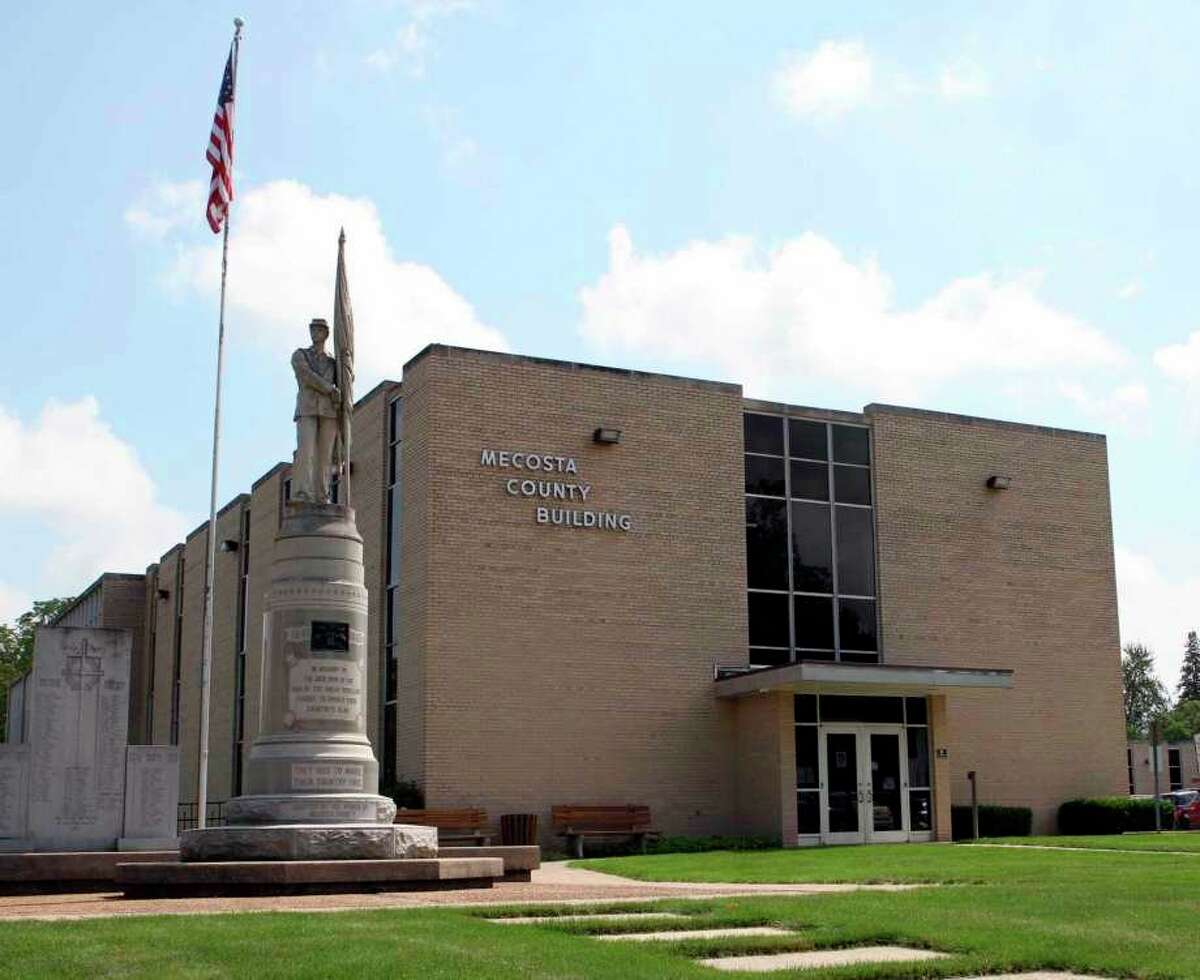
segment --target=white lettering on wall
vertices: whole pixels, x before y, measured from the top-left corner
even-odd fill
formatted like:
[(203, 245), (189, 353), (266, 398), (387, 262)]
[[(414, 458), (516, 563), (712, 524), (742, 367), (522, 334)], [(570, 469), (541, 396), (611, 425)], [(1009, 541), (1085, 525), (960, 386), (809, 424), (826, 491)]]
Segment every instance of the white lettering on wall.
[[(548, 526), (628, 532), (632, 530), (632, 518), (629, 514), (589, 509), (538, 505), (534, 511), (535, 523)], [(480, 465), (484, 467), (533, 471), (539, 473), (577, 475), (579, 471), (577, 460), (572, 457), (543, 452), (500, 450), (483, 448), (480, 452)], [(514, 476), (503, 480), (503, 488), (507, 496), (537, 500), (588, 503), (593, 489), (591, 484), (582, 482)]]

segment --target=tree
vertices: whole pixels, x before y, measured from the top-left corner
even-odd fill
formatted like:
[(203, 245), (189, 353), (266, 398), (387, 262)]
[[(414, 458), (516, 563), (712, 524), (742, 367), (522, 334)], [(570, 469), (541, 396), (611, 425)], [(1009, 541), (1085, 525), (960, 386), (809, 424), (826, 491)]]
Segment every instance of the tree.
[(32, 664), (35, 628), (46, 624), (70, 605), (74, 597), (63, 597), (34, 602), (33, 608), (20, 616), (14, 623), (0, 624), (0, 738), (5, 735), (7, 723), (7, 687), (21, 677), (29, 670)]
[(1190, 631), (1187, 636), (1184, 655), (1177, 692), (1178, 700), (1182, 702), (1189, 701), (1200, 701), (1200, 639), (1196, 631)]
[(1179, 702), (1164, 718), (1163, 733), (1163, 741), (1168, 742), (1189, 741), (1195, 734), (1200, 733), (1200, 699), (1193, 699)]
[(1125, 646), (1122, 659), (1123, 698), (1128, 737), (1132, 739), (1143, 739), (1147, 737), (1151, 721), (1166, 712), (1169, 707), (1169, 701), (1165, 687), (1155, 674), (1153, 652), (1141, 643), (1130, 643)]

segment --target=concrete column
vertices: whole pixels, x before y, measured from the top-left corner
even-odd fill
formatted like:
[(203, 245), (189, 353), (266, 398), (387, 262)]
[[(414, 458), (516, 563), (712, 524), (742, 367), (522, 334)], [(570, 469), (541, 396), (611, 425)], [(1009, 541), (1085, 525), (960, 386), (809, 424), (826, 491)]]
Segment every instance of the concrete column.
[(929, 698), (929, 714), (932, 761), (932, 782), (934, 821), (934, 838), (939, 841), (948, 841), (952, 840), (951, 821), (951, 786), (950, 731), (947, 695), (937, 694)]

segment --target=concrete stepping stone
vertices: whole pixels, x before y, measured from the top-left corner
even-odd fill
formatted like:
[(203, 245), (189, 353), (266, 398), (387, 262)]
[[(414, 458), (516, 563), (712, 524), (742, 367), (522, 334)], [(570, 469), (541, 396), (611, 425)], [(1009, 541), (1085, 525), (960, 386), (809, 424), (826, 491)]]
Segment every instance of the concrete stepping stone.
[(501, 924), (542, 924), (555, 922), (640, 920), (645, 919), (684, 919), (689, 917), (685, 914), (669, 912), (624, 912), (622, 913), (602, 913), (528, 916), (496, 918), (490, 918), (486, 921)]
[(700, 964), (724, 971), (769, 972), (787, 969), (813, 969), (849, 965), (877, 963), (906, 962), (943, 958), (950, 954), (927, 950), (894, 946), (865, 946), (849, 948), (722, 957), (696, 960)]
[[(986, 980), (1107, 980), (1107, 978), (1094, 975), (1084, 975), (1068, 972), (1046, 971), (1032, 971), (1034, 972), (1017, 973), (998, 975), (986, 975)], [(951, 978), (951, 980), (984, 980), (983, 976)]]
[(757, 926), (753, 927), (719, 927), (700, 929), (617, 934), (598, 934), (591, 937), (598, 940), (609, 941), (680, 941), (690, 939), (703, 939), (745, 936), (771, 936), (794, 935), (790, 930), (774, 927)]

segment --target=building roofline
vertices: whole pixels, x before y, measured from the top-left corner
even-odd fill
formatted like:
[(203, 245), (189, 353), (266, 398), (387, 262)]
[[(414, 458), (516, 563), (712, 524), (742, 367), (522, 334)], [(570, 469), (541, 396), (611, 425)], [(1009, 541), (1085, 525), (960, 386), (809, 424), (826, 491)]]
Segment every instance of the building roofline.
[(384, 378), (365, 394), (355, 401), (353, 406), (355, 411), (382, 392), (393, 386), (401, 386), (401, 382), (386, 378)]
[(828, 421), (838, 421), (861, 425), (865, 425), (867, 421), (863, 413), (832, 409), (747, 398), (743, 400), (744, 409), (753, 412), (786, 415), (802, 415), (821, 418)]
[(75, 609), (107, 580), (126, 581), (145, 580), (145, 573), (139, 573), (103, 572), (73, 599), (69, 605), (49, 621), (48, 625), (53, 626), (69, 613)]
[(1059, 436), (1066, 436), (1098, 441), (1106, 441), (1106, 436), (1100, 433), (1004, 420), (970, 415), (873, 402), (864, 407), (864, 415), (879, 414), (898, 414), (938, 421), (952, 422), (959, 424), (974, 425)]
[(684, 376), (549, 358), (536, 356), (463, 347), (431, 342), (404, 364), (405, 372), (416, 363), (433, 353), (439, 353), (480, 355), (497, 360), (513, 363), (523, 363), (582, 371), (592, 371), (633, 378), (649, 378), (684, 383), (695, 386), (709, 387), (717, 390), (741, 393), (742, 386), (736, 383), (693, 378)]
[(251, 493), (255, 490), (262, 484), (271, 478), (285, 468), (291, 465), (288, 461), (280, 461), (275, 464), (251, 484)]
[[(250, 495), (246, 493), (242, 493), (237, 495), (220, 508), (217, 512), (216, 518), (219, 520), (224, 514), (236, 506), (241, 505), (245, 505), (250, 499)], [(208, 520), (206, 519), (186, 536), (185, 542), (189, 542), (194, 537), (204, 531), (208, 524)]]

